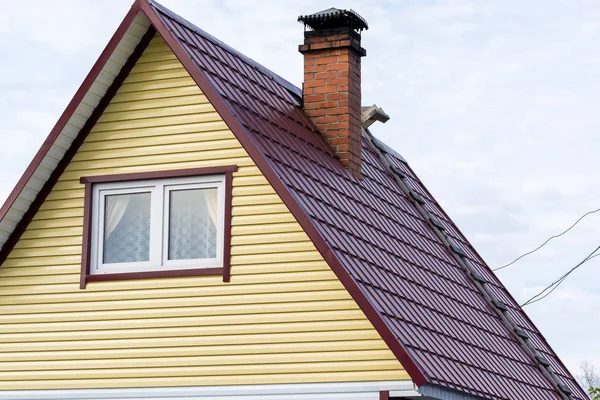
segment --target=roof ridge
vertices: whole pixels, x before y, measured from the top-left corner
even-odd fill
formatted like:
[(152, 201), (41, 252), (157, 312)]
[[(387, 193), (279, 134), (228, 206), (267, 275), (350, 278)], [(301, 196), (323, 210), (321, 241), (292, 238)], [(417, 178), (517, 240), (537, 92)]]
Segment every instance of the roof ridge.
[(164, 15), (172, 19), (181, 24), (210, 41), (214, 44), (219, 46), (233, 55), (239, 58), (265, 75), (278, 83), (294, 95), (302, 98), (302, 90), (284, 78), (267, 68), (263, 65), (240, 52), (231, 46), (225, 43), (179, 15), (173, 12), (161, 4), (153, 0), (146, 0), (151, 6)]
[(560, 381), (550, 367), (549, 363), (534, 346), (529, 343), (529, 338), (523, 337), (516, 333), (520, 329), (518, 325), (507, 312), (506, 304), (498, 299), (486, 286), (487, 280), (483, 280), (476, 277), (477, 272), (464, 252), (446, 232), (444, 227), (434, 223), (436, 217), (424, 207), (425, 200), (408, 185), (404, 181), (407, 176), (392, 165), (387, 154), (387, 149), (381, 146), (382, 142), (376, 143), (374, 137), (368, 129), (364, 129), (366, 139), (373, 147), (381, 162), (385, 165), (399, 187), (408, 196), (425, 219), (427, 224), (442, 241), (447, 249), (456, 260), (468, 277), (479, 290), (485, 300), (498, 315), (503, 324), (539, 368), (543, 374), (563, 399), (570, 400), (572, 393), (569, 388)]

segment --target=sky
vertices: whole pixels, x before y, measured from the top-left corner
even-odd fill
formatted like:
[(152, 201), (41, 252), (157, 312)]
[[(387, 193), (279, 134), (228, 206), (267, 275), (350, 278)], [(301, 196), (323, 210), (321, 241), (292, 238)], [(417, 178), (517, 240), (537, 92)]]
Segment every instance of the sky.
[[(378, 104), (392, 117), (389, 122), (371, 127), (374, 134), (401, 153), (491, 267), (501, 266), (568, 227), (581, 215), (600, 206), (600, 159), (597, 155), (600, 142), (600, 3), (595, 0), (359, 0), (340, 0), (330, 3), (314, 0), (162, 0), (162, 4), (299, 86), (302, 79), (302, 57), (297, 51), (303, 29), (296, 17), (333, 6), (354, 9), (370, 23), (363, 35), (362, 46), (368, 50), (363, 62), (363, 105)], [(134, 0), (80, 0), (28, 1), (0, 0), (0, 172), (0, 200), (4, 200), (57, 120)], [(582, 360), (600, 366), (600, 256), (579, 268), (549, 297), (525, 309), (571, 371), (578, 374)], [(600, 243), (600, 212), (585, 218), (573, 231), (497, 274), (520, 303), (525, 301), (580, 261)]]

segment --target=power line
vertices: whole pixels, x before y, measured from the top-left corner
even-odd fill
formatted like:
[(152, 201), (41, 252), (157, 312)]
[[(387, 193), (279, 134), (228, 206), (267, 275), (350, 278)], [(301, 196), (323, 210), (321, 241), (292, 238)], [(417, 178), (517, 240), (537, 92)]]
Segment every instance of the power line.
[(573, 228), (582, 220), (589, 215), (600, 211), (600, 208), (595, 210), (589, 211), (584, 214), (568, 228), (564, 231), (556, 235), (552, 236), (536, 248), (530, 251), (525, 253), (518, 257), (516, 259), (509, 263), (493, 269), (493, 271), (501, 270), (508, 267), (512, 265), (521, 259), (539, 250), (552, 240), (561, 236), (567, 233)]
[(593, 254), (600, 250), (600, 245), (593, 250), (593, 251), (574, 267), (564, 274), (558, 279), (549, 285), (540, 292), (531, 298), (520, 306), (523, 307), (537, 302), (547, 297), (563, 283), (569, 275), (585, 263), (598, 256), (600, 256), (600, 252), (599, 254)]

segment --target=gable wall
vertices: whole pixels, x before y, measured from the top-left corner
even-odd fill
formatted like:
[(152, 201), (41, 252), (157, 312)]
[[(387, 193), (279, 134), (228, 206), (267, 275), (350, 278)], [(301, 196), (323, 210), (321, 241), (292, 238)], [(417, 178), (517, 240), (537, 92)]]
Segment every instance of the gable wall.
[[(207, 385), (390, 380), (410, 378), (327, 265), (304, 232), (217, 113), (160, 37), (155, 37), (46, 200), (0, 270), (0, 390)], [(223, 284), (221, 276), (189, 277), (88, 283), (87, 289), (79, 290), (84, 186), (78, 180), (85, 176), (238, 164), (239, 168), (233, 178), (232, 282)]]

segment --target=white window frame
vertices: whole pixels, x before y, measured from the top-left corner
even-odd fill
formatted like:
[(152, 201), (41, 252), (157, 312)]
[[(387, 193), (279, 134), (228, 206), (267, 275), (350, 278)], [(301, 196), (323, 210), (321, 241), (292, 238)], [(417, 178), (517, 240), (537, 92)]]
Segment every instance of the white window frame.
[[(180, 270), (210, 268), (218, 268), (223, 267), (224, 250), (225, 208), (225, 175), (209, 175), (203, 176), (172, 178), (165, 178), (119, 182), (95, 183), (92, 189), (92, 213), (90, 267), (90, 275)], [(217, 222), (216, 226), (217, 242), (216, 258), (204, 259), (168, 260), (169, 210), (170, 192), (176, 190), (199, 189), (212, 188), (217, 189)], [(150, 226), (150, 244), (149, 261), (145, 262), (113, 263), (103, 263), (103, 244), (105, 196), (110, 195), (144, 193), (151, 193)]]

